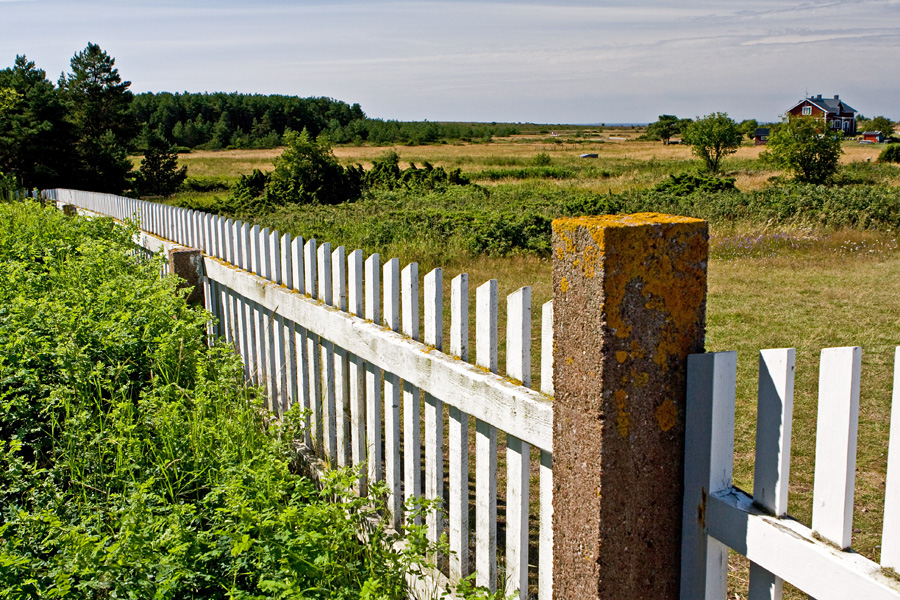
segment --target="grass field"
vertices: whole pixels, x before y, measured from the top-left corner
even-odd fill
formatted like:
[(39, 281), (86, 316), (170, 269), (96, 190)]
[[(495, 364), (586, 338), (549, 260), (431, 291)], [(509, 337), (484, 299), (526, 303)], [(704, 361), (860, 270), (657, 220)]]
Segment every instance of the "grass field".
[[(879, 557), (894, 347), (900, 343), (900, 277), (900, 251), (895, 230), (838, 229), (770, 223), (772, 222), (712, 222), (707, 322), (707, 349), (738, 351), (738, 379), (735, 484), (752, 491), (757, 353), (763, 348), (796, 347), (797, 357), (790, 512), (801, 521), (810, 523), (815, 439), (819, 350), (826, 347), (858, 345), (863, 347), (863, 362), (853, 546), (858, 552), (875, 560)], [(636, 141), (637, 130), (597, 130), (578, 136), (569, 131), (558, 137), (543, 133), (495, 140), (491, 143), (396, 147), (402, 161), (461, 169), (479, 185), (523, 189), (539, 184), (527, 179), (493, 179), (487, 175), (499, 169), (526, 171), (542, 152), (550, 157), (550, 165), (569, 177), (542, 179), (541, 195), (552, 189), (562, 194), (621, 192), (649, 188), (670, 175), (697, 169), (688, 147)], [(442, 265), (448, 295), (450, 279), (461, 271), (469, 272), (471, 290), (490, 278), (498, 279), (501, 301), (501, 349), (505, 332), (503, 298), (522, 285), (532, 285), (534, 333), (539, 331), (540, 306), (551, 297), (551, 262), (538, 256), (476, 257), (401, 245), (379, 247), (375, 241), (364, 250), (381, 252), (383, 260), (397, 254), (403, 261), (420, 260), (420, 274)], [(192, 177), (218, 177), (230, 180), (255, 168), (270, 170), (277, 150), (258, 151), (198, 152), (180, 156)], [(874, 164), (879, 147), (845, 142), (842, 162), (850, 173), (870, 177), (883, 186), (900, 186), (900, 167)], [(744, 146), (723, 167), (741, 190), (765, 189), (778, 174), (757, 160), (761, 148)], [(388, 148), (338, 147), (334, 153), (344, 164), (368, 164)], [(747, 563), (736, 559), (732, 569), (728, 598), (746, 598)], [(352, 211), (371, 210), (366, 204), (346, 209), (347, 222), (365, 216)], [(215, 203), (222, 193), (192, 197), (192, 202)], [(435, 210), (440, 210), (441, 196), (422, 200), (435, 203)], [(584, 152), (598, 153), (598, 159), (579, 159)], [(535, 388), (539, 385), (538, 361), (534, 359)], [(790, 589), (786, 598), (804, 597)], [(298, 227), (310, 220), (291, 221)]]

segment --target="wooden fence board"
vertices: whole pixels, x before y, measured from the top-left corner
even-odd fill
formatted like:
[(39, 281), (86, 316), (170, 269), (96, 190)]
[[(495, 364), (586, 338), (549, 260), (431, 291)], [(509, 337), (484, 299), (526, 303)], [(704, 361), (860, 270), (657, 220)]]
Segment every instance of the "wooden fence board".
[(861, 348), (856, 347), (822, 349), (820, 365), (815, 473), (813, 499), (812, 529), (821, 536), (842, 548), (849, 548), (851, 544), (853, 499), (854, 495), (861, 358)]

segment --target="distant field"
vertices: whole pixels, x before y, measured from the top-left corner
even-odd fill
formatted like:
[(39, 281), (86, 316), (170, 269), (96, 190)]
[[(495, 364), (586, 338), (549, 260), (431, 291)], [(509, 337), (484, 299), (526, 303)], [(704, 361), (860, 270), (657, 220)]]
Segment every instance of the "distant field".
[[(360, 164), (369, 168), (373, 159), (388, 150), (397, 151), (403, 163), (411, 162), (420, 166), (424, 162), (447, 168), (460, 168), (478, 184), (493, 185), (497, 180), (479, 178), (479, 173), (497, 169), (531, 166), (538, 153), (550, 156), (551, 166), (575, 169), (572, 176), (558, 179), (557, 184), (597, 192), (620, 192), (632, 189), (651, 187), (672, 173), (696, 169), (697, 162), (687, 145), (663, 145), (653, 141), (634, 141), (643, 131), (633, 128), (624, 130), (589, 129), (583, 132), (560, 131), (560, 135), (537, 133), (495, 139), (488, 143), (470, 143), (380, 147), (366, 146), (338, 146), (333, 152), (343, 164)], [(271, 170), (275, 158), (281, 153), (281, 149), (249, 150), (197, 151), (179, 156), (180, 164), (187, 165), (190, 177), (217, 177), (232, 181), (242, 174), (248, 174), (254, 169)], [(737, 187), (743, 190), (759, 189), (768, 185), (768, 179), (781, 173), (756, 161), (764, 147), (752, 146), (749, 142), (725, 161), (724, 172), (735, 178)], [(845, 142), (842, 164), (876, 160), (881, 146)], [(580, 159), (582, 153), (597, 153), (598, 159)], [(899, 168), (895, 183), (900, 184)]]

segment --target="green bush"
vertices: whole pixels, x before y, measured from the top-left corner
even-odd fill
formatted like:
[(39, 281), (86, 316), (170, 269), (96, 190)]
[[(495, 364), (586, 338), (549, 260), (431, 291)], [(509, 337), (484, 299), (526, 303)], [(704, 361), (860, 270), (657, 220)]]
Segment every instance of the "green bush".
[(885, 163), (900, 163), (900, 144), (889, 144), (880, 154), (878, 158), (878, 162)]
[(231, 185), (227, 179), (223, 177), (207, 176), (196, 176), (194, 177), (188, 177), (183, 184), (182, 187), (185, 191), (202, 193), (222, 191), (230, 191)]
[(714, 192), (737, 191), (734, 178), (724, 178), (709, 174), (684, 173), (677, 175), (670, 175), (669, 179), (665, 180), (654, 187), (654, 191), (671, 194), (677, 196), (684, 196), (699, 192), (709, 193)]
[(302, 420), (296, 409), (277, 422), (263, 408), (260, 390), (245, 386), (242, 366), (230, 346), (204, 344), (207, 313), (187, 306), (176, 290), (174, 278), (159, 276), (161, 259), (138, 261), (131, 241), (134, 229), (117, 226), (108, 219), (69, 218), (31, 202), (0, 205), (0, 416), (0, 597), (135, 598), (406, 598), (405, 574), (421, 565), (415, 553), (425, 549), (421, 529), (413, 529), (412, 544), (406, 554), (393, 551), (395, 539), (366, 519), (379, 519), (383, 489), (375, 486), (373, 499), (361, 500), (348, 492), (357, 476), (347, 469), (327, 475), (322, 491), (296, 472), (292, 445)]
[(571, 179), (577, 176), (576, 170), (568, 167), (538, 166), (510, 169), (487, 169), (477, 173), (477, 177), (481, 179), (487, 179), (493, 181), (511, 179)]
[(388, 190), (403, 189), (425, 191), (443, 189), (451, 185), (469, 185), (469, 180), (463, 176), (460, 169), (453, 169), (449, 173), (442, 167), (435, 167), (426, 161), (421, 169), (411, 162), (407, 169), (401, 169), (399, 165), (399, 155), (394, 151), (387, 151), (374, 159), (372, 169), (366, 172), (363, 177), (365, 187), (369, 189), (384, 189)]

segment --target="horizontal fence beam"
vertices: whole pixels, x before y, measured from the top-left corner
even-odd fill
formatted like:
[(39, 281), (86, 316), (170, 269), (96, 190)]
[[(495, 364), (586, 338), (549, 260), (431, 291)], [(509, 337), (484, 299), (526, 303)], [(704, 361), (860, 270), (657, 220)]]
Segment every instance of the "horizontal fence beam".
[(735, 488), (709, 495), (706, 505), (706, 525), (708, 534), (746, 557), (753, 562), (794, 585), (818, 600), (841, 600), (849, 598), (864, 598), (868, 600), (897, 600), (900, 596), (900, 581), (884, 574), (878, 564), (852, 551), (843, 551), (814, 537), (812, 530), (791, 519), (777, 519), (764, 513), (753, 505), (753, 498)]
[(448, 356), (419, 342), (375, 324), (347, 314), (259, 277), (239, 270), (218, 260), (207, 257), (205, 261), (206, 276), (249, 300), (294, 322), (307, 324), (310, 332), (325, 338), (358, 357), (397, 376), (410, 384), (479, 419), (543, 450), (552, 452), (552, 402), (539, 393), (507, 381), (502, 377)]

